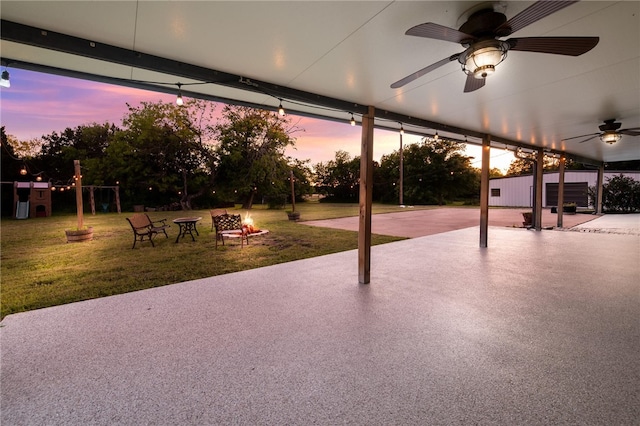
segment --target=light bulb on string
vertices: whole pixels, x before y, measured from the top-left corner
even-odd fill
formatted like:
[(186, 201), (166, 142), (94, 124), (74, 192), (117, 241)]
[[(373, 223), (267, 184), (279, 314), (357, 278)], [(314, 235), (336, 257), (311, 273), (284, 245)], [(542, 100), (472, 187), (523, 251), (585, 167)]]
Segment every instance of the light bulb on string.
[(351, 126), (355, 126), (356, 124), (355, 118), (354, 117), (352, 112), (350, 122)]
[(0, 82), (0, 86), (9, 88), (10, 86), (10, 79), (9, 72), (5, 69), (1, 74)]
[(439, 137), (437, 129), (436, 132), (434, 136), (434, 140), (437, 141), (439, 140)]
[(177, 83), (178, 89), (178, 94), (176, 99), (176, 103), (178, 106), (182, 106), (184, 104), (181, 92), (181, 88), (182, 84), (181, 83)]
[(400, 130), (401, 131), (399, 131), (401, 135), (404, 135), (404, 129), (402, 124), (401, 122)]
[(285, 116), (285, 111), (282, 105), (282, 100), (280, 99), (279, 107), (278, 109), (278, 113), (281, 117)]

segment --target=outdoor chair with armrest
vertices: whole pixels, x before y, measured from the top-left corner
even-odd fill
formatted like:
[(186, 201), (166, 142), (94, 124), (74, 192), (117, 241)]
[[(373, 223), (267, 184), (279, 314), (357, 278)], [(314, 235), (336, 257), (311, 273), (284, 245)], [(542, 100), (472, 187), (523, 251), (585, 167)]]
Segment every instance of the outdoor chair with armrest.
[(224, 214), (222, 215), (213, 216), (213, 220), (216, 236), (216, 242), (215, 246), (217, 250), (218, 241), (221, 240), (224, 246), (224, 237), (233, 238), (241, 238), (241, 246), (243, 246), (245, 241), (248, 245), (248, 235), (243, 228), (241, 216), (237, 215)]
[(130, 224), (134, 234), (134, 240), (132, 250), (135, 246), (137, 241), (144, 241), (145, 237), (151, 242), (152, 246), (155, 246), (152, 238), (157, 234), (161, 232), (165, 234), (166, 238), (168, 238), (168, 236), (165, 229), (171, 226), (165, 223), (167, 219), (163, 219), (156, 221), (152, 221), (148, 215), (146, 213), (142, 214), (135, 214), (131, 217), (126, 219)]
[(215, 227), (214, 218), (214, 217), (227, 214), (227, 211), (228, 210), (219, 208), (220, 209), (214, 209), (210, 210), (211, 220), (212, 218), (212, 224), (211, 231), (213, 231)]

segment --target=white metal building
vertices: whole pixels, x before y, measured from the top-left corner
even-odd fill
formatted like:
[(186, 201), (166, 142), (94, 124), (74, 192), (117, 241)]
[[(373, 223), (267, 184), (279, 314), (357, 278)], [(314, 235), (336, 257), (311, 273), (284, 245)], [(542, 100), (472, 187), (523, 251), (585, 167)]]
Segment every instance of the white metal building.
[[(490, 180), (490, 192), (489, 205), (507, 207), (533, 207), (533, 187), (534, 183), (532, 175), (519, 176), (494, 178)], [(588, 200), (587, 189), (596, 185), (598, 170), (577, 170), (575, 171), (565, 171), (565, 184), (564, 203), (575, 202), (578, 207), (593, 207)], [(557, 205), (557, 196), (559, 177), (559, 172), (549, 172), (543, 174), (543, 207), (552, 207)], [(640, 182), (640, 171), (604, 171), (604, 184), (610, 177), (622, 175), (630, 177)]]

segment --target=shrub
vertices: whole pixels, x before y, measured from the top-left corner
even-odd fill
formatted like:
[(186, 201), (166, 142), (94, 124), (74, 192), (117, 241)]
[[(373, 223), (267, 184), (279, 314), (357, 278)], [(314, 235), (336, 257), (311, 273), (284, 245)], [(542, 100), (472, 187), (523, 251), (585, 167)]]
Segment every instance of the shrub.
[[(630, 213), (640, 211), (640, 183), (632, 178), (621, 174), (610, 178), (603, 184), (603, 198), (602, 202), (604, 211), (615, 213)], [(592, 204), (596, 205), (596, 187), (589, 187), (589, 196)]]

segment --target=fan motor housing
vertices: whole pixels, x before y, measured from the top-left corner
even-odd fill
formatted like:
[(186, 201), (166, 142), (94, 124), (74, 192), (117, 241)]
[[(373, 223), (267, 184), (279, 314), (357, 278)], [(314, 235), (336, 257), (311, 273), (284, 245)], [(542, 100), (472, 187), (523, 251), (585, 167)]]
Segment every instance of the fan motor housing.
[(504, 14), (490, 9), (483, 9), (472, 14), (467, 21), (459, 29), (460, 32), (472, 35), (478, 39), (494, 38), (497, 36), (505, 36), (510, 34), (510, 30), (500, 32), (500, 34), (496, 34), (496, 29), (508, 21)]

